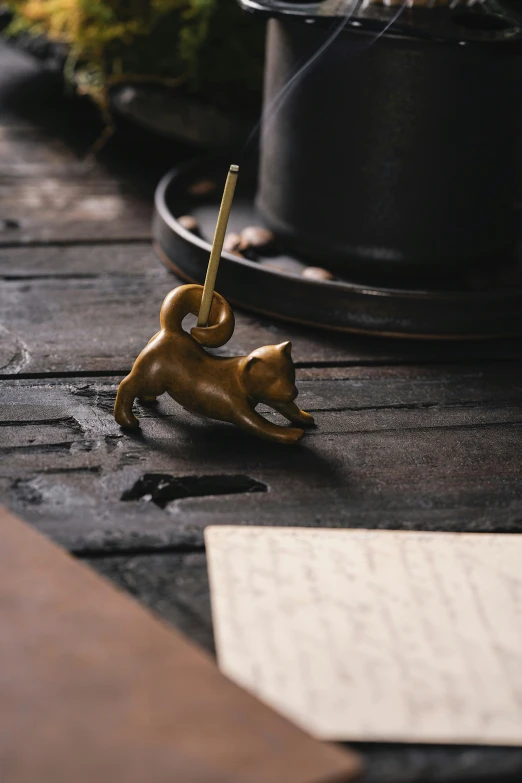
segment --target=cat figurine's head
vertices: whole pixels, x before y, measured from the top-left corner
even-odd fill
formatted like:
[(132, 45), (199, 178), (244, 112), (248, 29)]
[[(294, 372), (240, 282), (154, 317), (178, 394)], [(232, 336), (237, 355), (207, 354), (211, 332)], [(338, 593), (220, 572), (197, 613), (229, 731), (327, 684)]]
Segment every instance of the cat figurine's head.
[(255, 350), (245, 358), (243, 366), (243, 381), (250, 396), (261, 402), (270, 402), (289, 403), (294, 401), (298, 393), (295, 383), (295, 370), (291, 355), (291, 342), (285, 342), (279, 345), (264, 346)]

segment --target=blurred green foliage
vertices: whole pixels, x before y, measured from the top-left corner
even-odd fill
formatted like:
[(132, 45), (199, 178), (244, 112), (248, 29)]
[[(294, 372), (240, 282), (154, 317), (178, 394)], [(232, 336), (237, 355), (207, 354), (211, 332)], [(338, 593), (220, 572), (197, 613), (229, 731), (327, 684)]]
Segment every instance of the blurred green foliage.
[(237, 113), (249, 113), (258, 108), (261, 88), (264, 31), (259, 23), (245, 15), (234, 0), (9, 0), (8, 5), (16, 12), (8, 32), (15, 35), (23, 30), (66, 44), (68, 55), (64, 70), (66, 77), (79, 92), (90, 94), (104, 110), (107, 106), (108, 91), (113, 84), (146, 82), (157, 83), (195, 95), (214, 105), (228, 110), (233, 107)]

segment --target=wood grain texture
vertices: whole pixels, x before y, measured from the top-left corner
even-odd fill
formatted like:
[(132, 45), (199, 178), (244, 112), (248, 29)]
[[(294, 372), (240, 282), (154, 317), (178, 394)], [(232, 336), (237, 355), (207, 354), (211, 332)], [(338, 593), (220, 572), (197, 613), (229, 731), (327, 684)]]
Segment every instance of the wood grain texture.
[[(419, 366), (391, 369), (365, 368), (342, 380), (300, 381), (300, 402), (314, 414), (318, 425), (296, 449), (256, 443), (231, 426), (205, 421), (185, 412), (167, 396), (156, 406), (138, 408), (142, 431), (130, 435), (119, 429), (111, 414), (118, 382), (107, 380), (3, 381), (0, 475), (7, 501), (16, 511), (73, 551), (86, 552), (169, 549), (173, 547), (202, 546), (204, 526), (211, 523), (284, 524), (490, 531), (517, 531), (522, 529), (521, 451), (522, 413), (522, 369), (515, 363), (497, 363), (463, 370), (449, 365), (437, 371)], [(120, 500), (146, 474), (173, 476), (247, 476), (267, 486), (268, 492), (212, 496), (207, 490), (159, 505), (150, 497), (129, 501)]]
[(126, 189), (124, 183), (120, 184), (87, 171), (79, 172), (74, 176), (74, 170), (64, 179), (54, 174), (22, 178), (5, 174), (0, 175), (0, 216), (12, 224), (0, 233), (0, 245), (47, 243), (74, 241), (90, 242), (103, 240), (118, 240), (123, 241), (147, 239), (150, 233), (151, 208)]
[(87, 558), (86, 562), (99, 572), (203, 647), (211, 654), (215, 654), (212, 626), (206, 557), (204, 553), (198, 552), (144, 555), (114, 555), (109, 557)]
[(102, 125), (94, 108), (82, 101), (63, 103), (64, 86), (56, 76), (42, 69), (32, 57), (0, 41), (0, 247), (42, 243), (81, 242), (147, 239), (150, 235), (151, 199), (155, 171), (150, 181), (142, 176), (139, 184), (134, 175), (136, 167), (131, 165), (119, 168), (119, 176), (115, 177), (104, 165), (87, 154), (101, 131)]
[[(161, 265), (148, 243), (129, 244), (0, 249), (0, 324), (14, 346), (11, 354), (1, 357), (0, 374), (93, 372), (97, 373), (128, 372), (135, 358), (158, 327), (159, 309), (166, 294), (180, 282)], [(237, 311), (235, 336), (220, 352), (225, 355), (247, 353), (259, 346), (291, 340), (293, 344), (293, 357), (298, 366), (308, 367), (318, 365), (430, 362), (469, 362), (479, 359), (517, 358), (522, 356), (522, 340), (465, 344), (423, 343), (412, 341), (388, 341), (323, 332), (259, 318)]]

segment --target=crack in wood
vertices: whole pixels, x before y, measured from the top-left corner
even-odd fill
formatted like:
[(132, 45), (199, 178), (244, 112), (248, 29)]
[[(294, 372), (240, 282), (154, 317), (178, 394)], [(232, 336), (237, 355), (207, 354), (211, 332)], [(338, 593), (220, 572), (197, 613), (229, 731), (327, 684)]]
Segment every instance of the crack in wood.
[(514, 428), (522, 426), (522, 420), (514, 420), (512, 421), (478, 422), (454, 424), (443, 424), (393, 427), (369, 429), (350, 429), (345, 431), (317, 430), (310, 430), (307, 434), (307, 438), (317, 437), (322, 435), (330, 438), (335, 437), (346, 437), (346, 435), (374, 435), (383, 433), (406, 432), (419, 432), (424, 430), (437, 431), (449, 431), (499, 428)]
[(137, 557), (144, 556), (167, 554), (174, 554), (178, 555), (189, 554), (201, 554), (205, 552), (205, 546), (203, 541), (201, 544), (171, 544), (152, 546), (137, 545), (136, 548), (131, 547), (125, 548), (116, 548), (112, 550), (105, 545), (103, 549), (91, 549), (87, 550), (83, 549), (73, 549), (69, 550), (71, 554), (84, 561), (97, 560), (105, 560), (125, 556)]
[(357, 358), (352, 360), (317, 360), (309, 362), (303, 361), (294, 361), (295, 369), (307, 369), (364, 368), (377, 367), (375, 368), (421, 366), (431, 366), (435, 367), (447, 365), (452, 366), (473, 366), (479, 364), (511, 363), (520, 361), (520, 357), (500, 356), (477, 356), (445, 356), (438, 358), (416, 356), (410, 359), (406, 358), (394, 360), (390, 358), (372, 359)]
[(56, 371), (48, 372), (22, 373), (17, 372), (7, 373), (0, 373), (0, 380), (44, 380), (48, 381), (53, 379), (84, 378), (96, 378), (125, 377), (130, 371), (131, 367), (124, 369), (116, 369), (95, 371), (91, 370)]
[(48, 241), (41, 237), (34, 238), (26, 235), (21, 243), (20, 239), (0, 237), (0, 248), (5, 249), (19, 249), (22, 243), (24, 248), (35, 248), (64, 247), (108, 245), (134, 245), (139, 244), (149, 246), (150, 234), (142, 233), (144, 234), (132, 237), (125, 236), (105, 237), (101, 243), (99, 238), (92, 239), (86, 238), (71, 238), (62, 240), (55, 238)]
[(4, 370), (9, 369), (9, 373), (2, 373), (0, 377), (3, 375), (10, 377), (16, 374), (29, 362), (31, 357), (27, 346), (22, 339), (4, 326), (0, 324), (0, 369)]
[(468, 400), (460, 401), (456, 403), (433, 402), (417, 403), (402, 403), (383, 405), (359, 406), (345, 406), (322, 408), (311, 405), (306, 406), (307, 410), (314, 413), (351, 412), (398, 410), (425, 410), (429, 409), (448, 410), (457, 410), (461, 408), (470, 410), (484, 408), (497, 410), (502, 410), (508, 404), (519, 404), (519, 398), (508, 399), (502, 399), (502, 404), (487, 399), (476, 401)]
[(13, 454), (40, 454), (59, 452), (68, 452), (75, 441), (67, 441), (63, 442), (50, 444), (40, 444), (16, 446), (0, 448), (0, 454), (6, 455)]
[(76, 430), (80, 433), (83, 433), (83, 429), (79, 423), (74, 417), (68, 416), (61, 417), (44, 419), (27, 419), (23, 420), (19, 419), (5, 420), (0, 420), (0, 427), (11, 426), (31, 426), (36, 425), (40, 426), (51, 425), (64, 424)]
[(102, 470), (102, 465), (95, 465), (93, 466), (84, 466), (60, 468), (41, 468), (39, 472), (42, 475), (46, 475), (50, 476), (57, 475), (64, 475), (84, 473), (91, 474), (100, 474)]
[(38, 274), (16, 275), (4, 274), (0, 274), (0, 279), (6, 282), (26, 282), (48, 280), (86, 280), (97, 279), (101, 277), (107, 277), (107, 274), (97, 273), (78, 273), (48, 274)]
[(264, 492), (268, 491), (267, 485), (246, 475), (203, 475), (175, 477), (169, 474), (146, 473), (139, 478), (130, 489), (123, 492), (121, 496), (121, 501), (151, 501), (163, 509), (171, 502), (185, 498)]
[(20, 502), (30, 505), (41, 505), (44, 501), (44, 495), (40, 488), (38, 479), (16, 479), (12, 484), (12, 488)]
[(61, 453), (90, 452), (95, 450), (100, 444), (101, 440), (85, 440), (81, 441), (67, 441), (49, 444), (33, 444), (18, 446), (0, 447), (0, 454), (8, 456), (10, 454), (42, 454)]

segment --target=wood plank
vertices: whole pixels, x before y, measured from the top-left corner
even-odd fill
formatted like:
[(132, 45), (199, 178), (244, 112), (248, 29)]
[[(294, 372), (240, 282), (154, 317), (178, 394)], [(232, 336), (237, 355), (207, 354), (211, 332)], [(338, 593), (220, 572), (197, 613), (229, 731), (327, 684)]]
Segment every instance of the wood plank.
[(40, 243), (147, 240), (150, 236), (153, 184), (144, 178), (138, 185), (132, 175), (132, 170), (121, 172), (118, 177), (108, 173), (99, 162), (85, 156), (87, 150), (73, 150), (57, 135), (39, 130), (32, 125), (26, 124), (12, 128), (0, 125), (0, 217), (2, 222), (0, 229), (0, 246), (32, 245)]
[(2, 652), (2, 674), (0, 684), (2, 752), (1, 761), (4, 783), (90, 783), (94, 780), (164, 783), (180, 779), (197, 783), (339, 783), (351, 781), (359, 771), (359, 759), (352, 753), (315, 741), (219, 673), (209, 656), (106, 582), (16, 518), (0, 509), (0, 567), (3, 577), (0, 587), (0, 645)]
[[(443, 368), (401, 367), (392, 376), (389, 368), (367, 368), (345, 380), (301, 381), (301, 403), (315, 414), (318, 425), (294, 450), (255, 441), (231, 426), (198, 419), (164, 397), (157, 408), (141, 408), (142, 428), (138, 434), (123, 433), (111, 416), (117, 382), (103, 379), (86, 383), (84, 379), (2, 381), (1, 478), (4, 502), (71, 550), (78, 552), (126, 551), (141, 548), (159, 550), (182, 546), (203, 547), (203, 529), (210, 522), (406, 528), (480, 531), (522, 531), (521, 439), (522, 421), (522, 369), (516, 363), (496, 363), (467, 370), (449, 366)], [(141, 499), (121, 500), (125, 493), (138, 494), (148, 473), (175, 478), (192, 476), (189, 492), (178, 495), (177, 484), (165, 502), (155, 503), (154, 491), (143, 490)], [(251, 492), (248, 483), (230, 492), (220, 484), (245, 475), (268, 490)], [(211, 475), (212, 481), (196, 478)]]
[(0, 217), (9, 224), (0, 232), (0, 245), (48, 243), (79, 241), (87, 242), (105, 240), (146, 240), (150, 235), (151, 203), (135, 195), (125, 183), (90, 174), (74, 176), (74, 170), (68, 176), (38, 175), (38, 167), (34, 167), (36, 176), (23, 178), (0, 175)]
[[(128, 372), (135, 358), (157, 328), (161, 302), (168, 291), (180, 282), (162, 266), (147, 242), (133, 245), (97, 245), (76, 247), (0, 248), (0, 323), (4, 338), (0, 350), (0, 373), (4, 375), (21, 373)], [(343, 364), (451, 361), (468, 362), (483, 358), (522, 358), (522, 340), (460, 344), (373, 339), (323, 332), (260, 318), (238, 311), (234, 338), (220, 352), (226, 355), (246, 353), (261, 345), (292, 339), (294, 360), (301, 366)]]
[(100, 162), (86, 156), (90, 146), (95, 142), (102, 127), (96, 108), (81, 101), (64, 101), (64, 87), (58, 78), (45, 71), (35, 59), (0, 41), (0, 222), (0, 245), (74, 241), (147, 239), (150, 235), (153, 182), (142, 176), (139, 186), (133, 174), (134, 164), (121, 167), (117, 176), (108, 172)]
[(203, 552), (143, 555), (114, 555), (96, 558), (86, 558), (84, 561), (97, 571), (204, 648), (211, 654), (215, 655), (206, 557)]
[[(88, 560), (89, 564), (120, 587), (129, 592), (146, 606), (205, 646), (210, 652), (214, 650), (205, 555), (201, 553), (184, 554), (161, 554), (124, 556), (118, 555)], [(356, 747), (363, 757), (366, 772), (360, 783), (435, 783), (470, 783), (474, 781), (488, 783), (500, 783), (518, 780), (522, 774), (522, 749), (467, 746), (389, 745), (367, 742)]]

